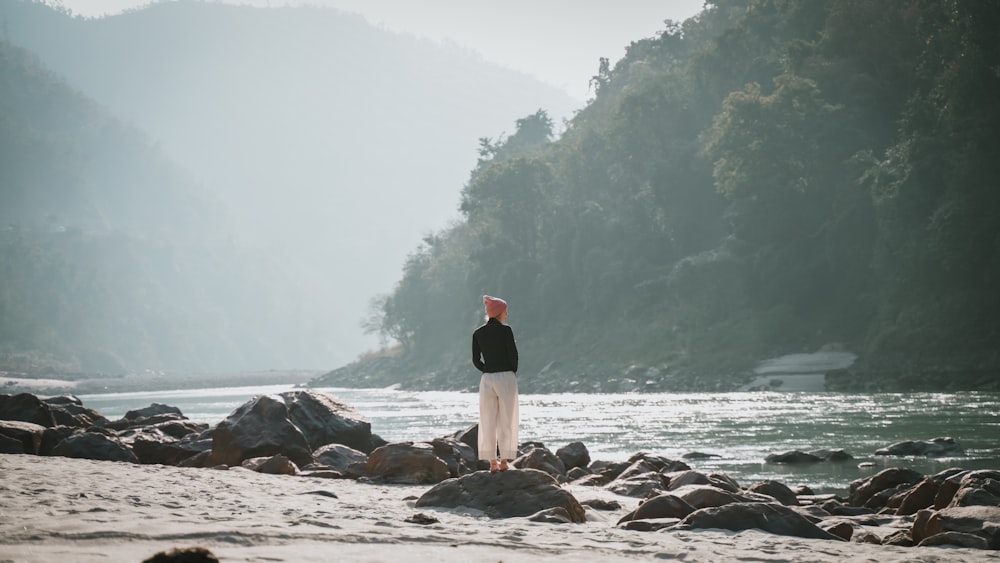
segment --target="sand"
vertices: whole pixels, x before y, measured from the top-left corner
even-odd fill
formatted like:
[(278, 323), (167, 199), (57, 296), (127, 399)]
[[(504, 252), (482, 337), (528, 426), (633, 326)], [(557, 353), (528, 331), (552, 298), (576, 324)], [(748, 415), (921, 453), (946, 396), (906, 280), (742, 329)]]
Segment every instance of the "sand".
[[(223, 470), (195, 469), (24, 455), (0, 455), (0, 562), (137, 562), (169, 548), (206, 547), (222, 561), (468, 562), (473, 561), (535, 562), (560, 561), (647, 561), (652, 560), (782, 562), (851, 561), (892, 562), (961, 562), (1000, 561), (1000, 553), (953, 548), (908, 548), (794, 538), (755, 531), (733, 532), (714, 530), (675, 532), (639, 532), (617, 528), (614, 523), (639, 501), (590, 487), (567, 487), (580, 501), (597, 498), (618, 500), (624, 507), (615, 513), (587, 509), (588, 522), (581, 524), (536, 523), (524, 518), (493, 520), (473, 511), (413, 508), (416, 499), (430, 486), (378, 485), (349, 481), (260, 474), (241, 469)], [(405, 521), (420, 513), (439, 520), (427, 525)]]

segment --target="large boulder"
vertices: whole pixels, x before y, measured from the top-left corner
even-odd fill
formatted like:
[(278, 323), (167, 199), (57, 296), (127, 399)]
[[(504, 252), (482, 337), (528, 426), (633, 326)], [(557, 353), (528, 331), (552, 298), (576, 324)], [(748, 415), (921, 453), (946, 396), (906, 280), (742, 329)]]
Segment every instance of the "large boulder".
[(947, 506), (951, 507), (972, 506), (1000, 506), (1000, 471), (992, 470), (980, 470), (964, 473), (958, 481), (958, 487)]
[(468, 508), (482, 511), (491, 518), (525, 517), (554, 508), (562, 508), (569, 521), (577, 523), (584, 522), (586, 518), (584, 509), (572, 494), (559, 486), (553, 477), (542, 471), (527, 469), (493, 473), (482, 471), (444, 481), (431, 488), (416, 501), (416, 507)]
[(110, 433), (86, 431), (74, 433), (59, 442), (53, 449), (53, 455), (74, 458), (97, 460), (139, 463), (138, 457), (117, 437)]
[(435, 454), (433, 446), (427, 443), (397, 442), (376, 448), (368, 457), (365, 476), (384, 483), (409, 484), (427, 484), (438, 483), (450, 477), (451, 475), (447, 464)]
[(28, 454), (37, 455), (40, 451), (45, 427), (34, 423), (11, 420), (0, 420), (0, 453), (13, 454)]
[(775, 534), (805, 538), (844, 541), (842, 538), (822, 529), (805, 517), (792, 509), (777, 503), (761, 503), (733, 503), (722, 506), (705, 508), (693, 512), (672, 529), (723, 529), (737, 531), (756, 529)]
[(285, 392), (280, 394), (288, 408), (289, 419), (301, 432), (314, 450), (322, 446), (333, 443), (342, 444), (365, 453), (371, 453), (376, 446), (373, 442), (370, 422), (353, 408), (341, 402), (329, 394), (310, 389)]
[(945, 508), (938, 511), (930, 510), (923, 510), (918, 512), (914, 520), (911, 530), (911, 535), (914, 541), (919, 543), (931, 537), (948, 532), (953, 532), (970, 534), (983, 538), (990, 549), (1000, 549), (1000, 506), (966, 506)]
[(97, 411), (84, 407), (80, 399), (72, 395), (63, 395), (44, 399), (44, 401), (51, 409), (57, 425), (61, 425), (84, 429), (94, 425), (104, 425), (109, 421)]
[(0, 420), (4, 420), (28, 422), (45, 427), (53, 427), (57, 425), (51, 406), (33, 394), (25, 393), (12, 395), (0, 394)]
[(925, 478), (922, 474), (914, 470), (902, 468), (887, 468), (870, 477), (856, 480), (850, 483), (848, 502), (854, 506), (866, 506), (871, 498), (880, 493), (902, 485), (910, 485), (918, 483)]
[(209, 465), (239, 466), (244, 460), (259, 457), (269, 457), (279, 453), (284, 455), (300, 466), (308, 465), (313, 462), (311, 445), (301, 431), (289, 418), (289, 409), (283, 397), (276, 395), (260, 395), (243, 404), (216, 426), (212, 433), (212, 452)]
[(961, 445), (952, 437), (939, 437), (924, 441), (905, 441), (896, 443), (876, 451), (874, 455), (883, 456), (911, 456), (944, 457), (964, 456), (965, 452)]

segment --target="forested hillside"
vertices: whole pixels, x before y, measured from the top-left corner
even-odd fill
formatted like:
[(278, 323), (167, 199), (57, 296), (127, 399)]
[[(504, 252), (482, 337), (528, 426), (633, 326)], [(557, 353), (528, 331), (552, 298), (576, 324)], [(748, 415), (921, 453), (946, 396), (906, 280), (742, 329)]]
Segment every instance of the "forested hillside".
[(1000, 371), (1000, 189), (1000, 44), (995, 39), (1000, 20), (999, 3), (956, 0), (833, 0), (822, 2), (771, 0), (717, 0), (688, 22), (669, 22), (659, 36), (634, 42), (623, 61), (595, 69), (596, 96), (557, 140), (544, 111), (522, 118), (511, 136), (481, 142), (480, 158), (462, 193), (463, 222), (428, 237), (411, 254), (394, 290), (378, 299), (368, 326), (400, 345), (326, 375), (319, 383), (373, 385), (399, 382), (410, 387), (468, 388), (478, 381), (469, 361), (469, 332), (482, 321), (481, 294), (506, 297), (522, 357), (521, 390), (733, 389), (760, 359), (836, 345), (860, 354), (853, 368), (828, 381), (848, 389), (996, 388)]

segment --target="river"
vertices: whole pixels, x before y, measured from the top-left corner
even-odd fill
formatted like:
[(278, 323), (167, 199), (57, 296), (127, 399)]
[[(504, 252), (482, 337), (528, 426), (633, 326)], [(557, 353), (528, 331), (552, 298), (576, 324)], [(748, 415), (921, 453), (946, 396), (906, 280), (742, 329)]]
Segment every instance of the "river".
[[(851, 481), (891, 466), (909, 467), (928, 474), (952, 467), (971, 469), (1000, 469), (1000, 393), (975, 392), (862, 394), (787, 392), (747, 392), (737, 393), (586, 394), (521, 395), (521, 442), (540, 441), (553, 451), (573, 441), (583, 441), (594, 459), (620, 461), (641, 450), (676, 460), (693, 451), (718, 457), (684, 460), (700, 471), (726, 473), (745, 486), (764, 479), (776, 479), (790, 486), (808, 485), (817, 493), (845, 493)], [(388, 441), (423, 441), (465, 429), (478, 421), (478, 396), (460, 392), (416, 392), (393, 389), (321, 388), (351, 405), (371, 421), (372, 431)], [(292, 390), (290, 385), (172, 391), (79, 395), (84, 404), (113, 419), (155, 402), (176, 406), (191, 420), (215, 424), (255, 395)], [(941, 436), (952, 436), (964, 447), (966, 456), (940, 459), (873, 456), (877, 449), (903, 440), (926, 440)], [(790, 450), (839, 449), (851, 454), (855, 459), (839, 463), (823, 462), (806, 465), (778, 465), (764, 463), (765, 456)]]

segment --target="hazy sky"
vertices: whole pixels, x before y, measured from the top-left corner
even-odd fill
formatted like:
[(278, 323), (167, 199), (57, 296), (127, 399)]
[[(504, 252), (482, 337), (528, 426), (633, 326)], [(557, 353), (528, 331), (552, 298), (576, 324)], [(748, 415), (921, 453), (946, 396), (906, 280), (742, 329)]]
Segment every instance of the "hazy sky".
[[(664, 29), (664, 20), (684, 20), (700, 11), (705, 0), (504, 0), (500, 1), (456, 0), (222, 0), (228, 3), (275, 7), (297, 4), (327, 6), (364, 15), (371, 23), (393, 31), (409, 33), (438, 41), (449, 41), (480, 53), (485, 59), (532, 75), (541, 80), (566, 90), (569, 94), (582, 101), (587, 99), (589, 79), (597, 72), (599, 57), (608, 57), (613, 63), (624, 55), (625, 48), (631, 41), (653, 36)], [(148, 4), (150, 0), (48, 0), (68, 8), (76, 15), (94, 17)]]

